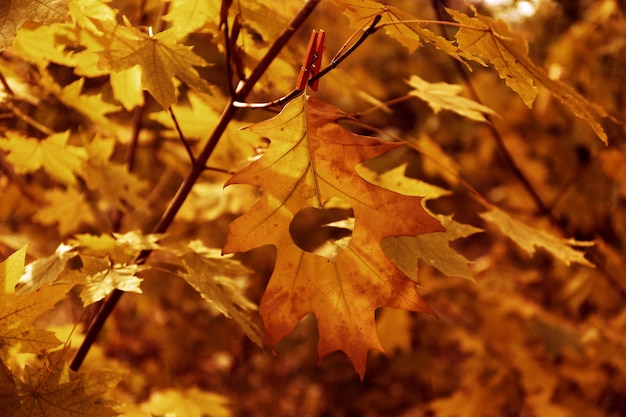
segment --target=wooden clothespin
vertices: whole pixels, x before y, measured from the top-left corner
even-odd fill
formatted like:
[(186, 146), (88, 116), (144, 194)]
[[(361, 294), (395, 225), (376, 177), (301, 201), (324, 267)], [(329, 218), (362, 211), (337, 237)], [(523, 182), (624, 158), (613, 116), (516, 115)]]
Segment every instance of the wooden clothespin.
[[(322, 30), (313, 30), (311, 34), (303, 62), (296, 84), (296, 88), (299, 92), (304, 90), (310, 78), (318, 74), (322, 63), (322, 58), (325, 47), (325, 32)], [(310, 86), (314, 91), (318, 91), (318, 79)]]

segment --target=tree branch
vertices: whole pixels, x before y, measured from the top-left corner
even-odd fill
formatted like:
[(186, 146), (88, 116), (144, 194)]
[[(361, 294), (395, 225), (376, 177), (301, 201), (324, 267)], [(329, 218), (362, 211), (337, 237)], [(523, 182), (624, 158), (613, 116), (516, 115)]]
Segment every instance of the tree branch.
[[(219, 120), (207, 142), (171, 202), (152, 232), (156, 234), (163, 233), (168, 229), (199, 177), (205, 169), (206, 164), (216, 147), (220, 139), (237, 111), (234, 102), (244, 100), (269, 66), (296, 31), (304, 22), (321, 0), (308, 0), (275, 41), (255, 68), (248, 79), (239, 83), (233, 95), (229, 100), (221, 115)], [(82, 364), (91, 346), (95, 341), (104, 324), (124, 292), (116, 289), (109, 296), (103, 304), (88, 329), (84, 340), (72, 360), (70, 366), (73, 371), (77, 371)], [(151, 250), (143, 250), (133, 259), (136, 264), (143, 264), (151, 254)]]

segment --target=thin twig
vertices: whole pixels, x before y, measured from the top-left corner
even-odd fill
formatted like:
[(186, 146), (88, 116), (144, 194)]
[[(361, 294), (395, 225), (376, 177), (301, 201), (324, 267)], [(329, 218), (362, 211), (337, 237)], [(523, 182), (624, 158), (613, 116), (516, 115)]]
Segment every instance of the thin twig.
[(472, 30), (483, 31), (489, 31), (489, 28), (484, 28), (457, 23), (448, 21), (434, 20), (427, 20), (415, 19), (413, 20), (401, 20), (383, 23), (378, 26), (380, 28), (387, 26), (394, 26), (400, 24), (407, 24), (411, 23), (416, 24), (431, 24), (443, 26), (449, 26), (459, 28), (463, 28)]
[(324, 76), (329, 72), (335, 68), (361, 45), (371, 34), (375, 33), (378, 29), (377, 25), (381, 19), (383, 15), (377, 14), (373, 19), (371, 23), (364, 29), (362, 34), (360, 38), (342, 54), (333, 58), (330, 64), (310, 79), (309, 83), (311, 84)]
[(5, 104), (7, 108), (9, 108), (17, 117), (21, 119), (29, 125), (33, 127), (48, 136), (55, 134), (56, 132), (34, 119), (22, 111), (10, 101), (7, 101)]
[(148, 103), (150, 99), (150, 95), (145, 91), (143, 93), (143, 104), (136, 108), (133, 119), (131, 136), (126, 155), (126, 165), (129, 172), (133, 171), (136, 158), (136, 153), (139, 141), (139, 137), (142, 129), (143, 129), (143, 117)]
[(16, 96), (6, 80), (1, 71), (0, 73), (0, 82), (7, 93), (8, 94), (13, 97)]
[[(158, 223), (152, 233), (163, 233), (167, 230), (190, 193), (195, 183), (204, 170), (209, 159), (226, 129), (234, 117), (237, 110), (233, 103), (244, 100), (269, 66), (296, 31), (304, 22), (321, 0), (307, 0), (297, 14), (274, 42), (265, 55), (257, 65), (248, 79), (240, 83), (222, 113), (209, 139), (186, 177)], [(104, 324), (123, 294), (123, 291), (115, 289), (105, 301), (87, 331), (85, 338), (72, 360), (70, 367), (74, 372), (80, 368), (91, 346), (95, 341)], [(151, 254), (151, 250), (143, 250), (135, 257), (134, 263), (143, 264)]]
[(195, 162), (195, 158), (193, 152), (189, 143), (186, 139), (182, 131), (173, 111), (171, 105), (168, 109), (171, 118), (173, 122), (179, 137), (185, 148), (192, 164), (196, 163)]
[(230, 6), (231, 0), (222, 0), (220, 16), (220, 26), (223, 32), (224, 39), (225, 57), (228, 93), (232, 95), (234, 91), (233, 84), (233, 73), (231, 65), (232, 56), (231, 45), (230, 33), (227, 14), (228, 14), (228, 9)]

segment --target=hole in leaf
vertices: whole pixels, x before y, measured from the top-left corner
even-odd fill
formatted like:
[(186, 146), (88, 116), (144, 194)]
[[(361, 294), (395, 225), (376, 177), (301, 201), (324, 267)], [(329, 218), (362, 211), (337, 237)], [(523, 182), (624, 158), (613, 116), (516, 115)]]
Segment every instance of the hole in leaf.
[(351, 238), (354, 221), (352, 209), (343, 204), (339, 208), (335, 205), (331, 206), (327, 203), (327, 207), (320, 209), (311, 207), (300, 210), (294, 217), (290, 225), (290, 234), (295, 244), (303, 250), (320, 255), (332, 260), (347, 246)]

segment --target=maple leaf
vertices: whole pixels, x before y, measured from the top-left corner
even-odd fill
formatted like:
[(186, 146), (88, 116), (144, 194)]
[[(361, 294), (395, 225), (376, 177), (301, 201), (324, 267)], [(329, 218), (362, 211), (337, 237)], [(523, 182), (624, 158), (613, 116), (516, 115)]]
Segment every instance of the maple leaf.
[(171, 24), (174, 33), (179, 39), (205, 26), (207, 26), (211, 32), (218, 33), (220, 32), (218, 25), (219, 21), (221, 2), (217, 0), (174, 0), (171, 4), (169, 12), (162, 18)]
[(32, 62), (43, 68), (50, 62), (52, 62), (70, 67), (76, 66), (76, 61), (71, 53), (66, 50), (66, 45), (58, 41), (59, 38), (63, 39), (73, 35), (73, 25), (67, 24), (54, 24), (49, 26), (25, 27), (20, 30), (14, 40), (11, 51)]
[(446, 229), (446, 232), (410, 237), (391, 237), (385, 239), (380, 243), (386, 255), (396, 263), (408, 276), (417, 281), (417, 259), (421, 259), (448, 276), (459, 276), (473, 281), (474, 279), (468, 267), (468, 260), (449, 246), (450, 242), (483, 231), (472, 226), (454, 221), (451, 216), (435, 215)]
[(21, 248), (0, 264), (0, 359), (6, 359), (9, 348), (14, 347), (18, 348), (20, 352), (29, 352), (38, 353), (46, 349), (58, 346), (60, 343), (53, 333), (32, 326), (33, 321), (44, 312), (50, 309), (59, 301), (64, 298), (70, 287), (65, 285), (46, 286), (33, 293), (22, 295), (16, 294), (14, 289), (24, 269), (25, 248)]
[(578, 241), (571, 239), (561, 239), (543, 230), (536, 229), (510, 217), (508, 214), (496, 208), (480, 214), (482, 218), (494, 224), (500, 228), (503, 233), (514, 241), (523, 249), (531, 255), (535, 252), (536, 247), (542, 248), (568, 265), (574, 262), (589, 266), (594, 265), (585, 258), (583, 253), (572, 247), (589, 246), (593, 246), (594, 242), (588, 242)]
[(15, 381), (11, 372), (1, 360), (0, 363), (0, 404), (2, 404), (2, 410), (0, 415), (5, 416), (13, 416), (17, 415), (20, 406), (20, 402)]
[(90, 190), (101, 193), (103, 199), (110, 203), (116, 209), (125, 210), (130, 206), (134, 210), (147, 211), (146, 201), (139, 194), (145, 187), (146, 183), (142, 181), (135, 175), (127, 169), (125, 165), (109, 161), (115, 147), (115, 140), (97, 136), (85, 147), (88, 157), (81, 174)]
[(61, 235), (66, 235), (77, 230), (84, 224), (91, 225), (97, 223), (93, 212), (93, 208), (86, 199), (84, 194), (73, 188), (69, 188), (65, 190), (57, 189), (48, 190), (44, 192), (44, 197), (48, 204), (40, 209), (35, 214), (34, 219), (44, 225), (58, 224), (58, 230)]
[(604, 143), (609, 140), (598, 118), (606, 117), (607, 113), (599, 106), (587, 100), (570, 87), (556, 80), (551, 79), (544, 69), (534, 64), (528, 56), (528, 45), (525, 39), (519, 34), (512, 31), (504, 21), (500, 19), (496, 21), (488, 17), (479, 14), (472, 5), (475, 17), (470, 17), (460, 12), (450, 9), (446, 9), (456, 21), (463, 25), (456, 34), (456, 39), (459, 47), (467, 53), (475, 55), (477, 58), (491, 62), (509, 87), (519, 95), (527, 106), (531, 107), (538, 93), (537, 85), (544, 87), (577, 116), (585, 120)]
[[(383, 350), (376, 334), (374, 311), (383, 306), (434, 313), (417, 292), (414, 284), (384, 255), (379, 242), (389, 236), (410, 236), (443, 230), (440, 224), (421, 208), (420, 197), (400, 195), (367, 182), (354, 170), (362, 161), (373, 158), (402, 145), (353, 134), (342, 129), (335, 121), (347, 116), (335, 107), (304, 95), (289, 103), (276, 117), (252, 126), (251, 131), (270, 138), (272, 144), (262, 158), (249, 165), (233, 176), (226, 184), (246, 183), (261, 186), (264, 195), (251, 210), (230, 224), (224, 253), (240, 252), (264, 245), (274, 245), (277, 249), (276, 264), (261, 303), (260, 311), (264, 320), (269, 342), (272, 346), (289, 333), (306, 314), (313, 312), (317, 319), (319, 330), (318, 350), (320, 358), (335, 350), (343, 350), (363, 378), (367, 353), (371, 349)], [(325, 203), (337, 198), (350, 205), (354, 212), (354, 229), (349, 244), (333, 261), (302, 249), (295, 244), (290, 234), (290, 226), (296, 215), (303, 210), (324, 208)]]
[(430, 83), (413, 74), (407, 82), (414, 89), (409, 92), (409, 94), (427, 102), (436, 114), (443, 109), (453, 111), (458, 114), (480, 122), (486, 122), (484, 114), (488, 114), (495, 115), (496, 113), (488, 107), (473, 100), (458, 95), (463, 91), (463, 86), (442, 82), (434, 83)]
[(70, 135), (68, 131), (51, 135), (45, 139), (40, 140), (33, 138), (28, 138), (9, 130), (6, 134), (6, 140), (0, 141), (0, 148), (10, 152), (6, 159), (12, 164), (16, 173), (21, 174), (34, 172), (41, 168), (64, 184), (76, 184), (75, 174), (79, 173), (86, 154), (84, 148), (66, 145)]
[(149, 92), (163, 108), (167, 108), (176, 101), (175, 87), (171, 79), (175, 76), (191, 87), (210, 94), (209, 86), (192, 66), (204, 67), (209, 65), (204, 59), (192, 52), (191, 48), (187, 47), (172, 40), (173, 34), (170, 29), (159, 33), (152, 37), (134, 28), (111, 24), (107, 22), (98, 22), (104, 28), (104, 32), (110, 35), (110, 43), (103, 51), (99, 52), (101, 58), (98, 64), (100, 68), (109, 68), (113, 71), (117, 72), (129, 69), (137, 65), (141, 68), (141, 79), (143, 88)]
[(256, 310), (257, 306), (248, 300), (243, 294), (235, 279), (248, 276), (250, 271), (238, 261), (220, 254), (220, 250), (207, 248), (199, 241), (191, 241), (187, 249), (179, 253), (187, 272), (182, 276), (189, 284), (201, 294), (203, 298), (223, 314), (237, 322), (252, 341), (259, 346), (263, 346), (263, 337), (258, 327), (249, 317), (249, 313)]
[(222, 395), (216, 393), (203, 391), (195, 387), (187, 389), (170, 389), (153, 392), (147, 402), (141, 404), (141, 410), (152, 415), (198, 417), (230, 417), (233, 415), (229, 407), (230, 403), (229, 399)]
[(6, 49), (10, 46), (17, 31), (25, 21), (35, 21), (50, 24), (54, 22), (60, 22), (68, 20), (69, 9), (68, 5), (71, 0), (3, 0), (0, 4), (0, 50)]
[(114, 96), (123, 106), (128, 111), (129, 111), (136, 107), (144, 104), (144, 98), (141, 87), (141, 71), (140, 67), (136, 66), (123, 71), (110, 73), (110, 81)]
[[(385, 238), (381, 242), (381, 246), (386, 255), (408, 276), (414, 281), (418, 281), (418, 259), (421, 259), (448, 276), (459, 276), (473, 281), (473, 276), (468, 267), (468, 260), (449, 246), (450, 242), (482, 231), (481, 229), (454, 221), (451, 216), (438, 215), (423, 207), (429, 214), (440, 221), (445, 228), (445, 232), (423, 234), (415, 236), (397, 236)], [(451, 192), (414, 178), (409, 178), (404, 175), (406, 164), (402, 164), (383, 173), (378, 173), (366, 166), (367, 170), (362, 169), (358, 172), (369, 181), (380, 186), (405, 195), (419, 195), (424, 196), (424, 200), (433, 200), (447, 195)]]
[(44, 258), (40, 258), (27, 265), (20, 275), (18, 283), (20, 284), (17, 294), (27, 294), (37, 290), (46, 285), (52, 284), (61, 273), (65, 270), (67, 262), (72, 258), (77, 255), (76, 247), (71, 245), (62, 244), (57, 247), (54, 254)]
[(135, 257), (138, 252), (145, 250), (156, 250), (161, 248), (158, 241), (163, 235), (155, 234), (151, 234), (145, 235), (138, 231), (130, 231), (123, 234), (118, 233), (97, 235), (83, 234), (79, 234), (69, 242), (80, 249), (81, 254), (98, 257), (111, 259), (114, 263), (130, 263)]
[(416, 17), (405, 11), (396, 7), (382, 4), (371, 0), (332, 0), (337, 4), (341, 6), (344, 14), (350, 21), (350, 27), (354, 29), (360, 29), (369, 23), (374, 16), (379, 14), (382, 16), (378, 26), (383, 26), (387, 35), (396, 40), (411, 52), (421, 47), (423, 41), (431, 44), (440, 50), (463, 63), (471, 70), (465, 60), (478, 60), (472, 54), (466, 53), (444, 37), (437, 35), (432, 31), (421, 26)]
[(98, 417), (117, 416), (116, 412), (102, 404), (101, 397), (105, 393), (117, 385), (123, 377), (123, 373), (119, 371), (100, 370), (85, 372), (74, 372), (69, 369), (70, 352), (67, 348), (50, 353), (43, 363), (30, 363), (25, 367), (23, 380), (18, 382), (18, 391), (20, 399), (20, 408), (15, 417), (67, 417), (90, 416)]
[[(109, 252), (125, 259), (129, 258), (126, 253), (132, 247), (145, 247), (137, 242), (116, 243), (112, 245), (100, 245), (99, 251), (96, 256), (81, 253), (81, 250), (88, 253), (95, 251), (78, 246), (87, 242), (94, 245), (101, 242), (88, 239), (83, 234), (69, 245), (61, 244), (52, 256), (36, 260), (27, 266), (25, 271), (19, 280), (20, 286), (18, 294), (28, 294), (49, 284), (79, 285), (83, 286), (80, 296), (86, 306), (104, 298), (115, 289), (123, 291), (141, 293), (139, 286), (143, 280), (135, 275), (148, 267), (138, 265), (114, 262), (109, 259)], [(123, 239), (126, 235), (118, 235)]]
[[(129, 265), (121, 264), (113, 264), (107, 259), (96, 258), (83, 256), (81, 257), (83, 264), (80, 273), (71, 274), (75, 278), (70, 278), (69, 283), (83, 285), (80, 297), (84, 305), (88, 305), (103, 299), (115, 289), (127, 292), (141, 293), (140, 285), (143, 280), (135, 275), (148, 267), (134, 264)], [(59, 282), (66, 282), (62, 278)]]
[(119, 111), (121, 109), (119, 105), (107, 102), (103, 99), (102, 94), (84, 94), (83, 89), (86, 78), (81, 78), (76, 81), (62, 88), (58, 95), (60, 100), (69, 107), (74, 109), (95, 122), (100, 126), (107, 127), (111, 130), (112, 122), (106, 118), (106, 114)]

